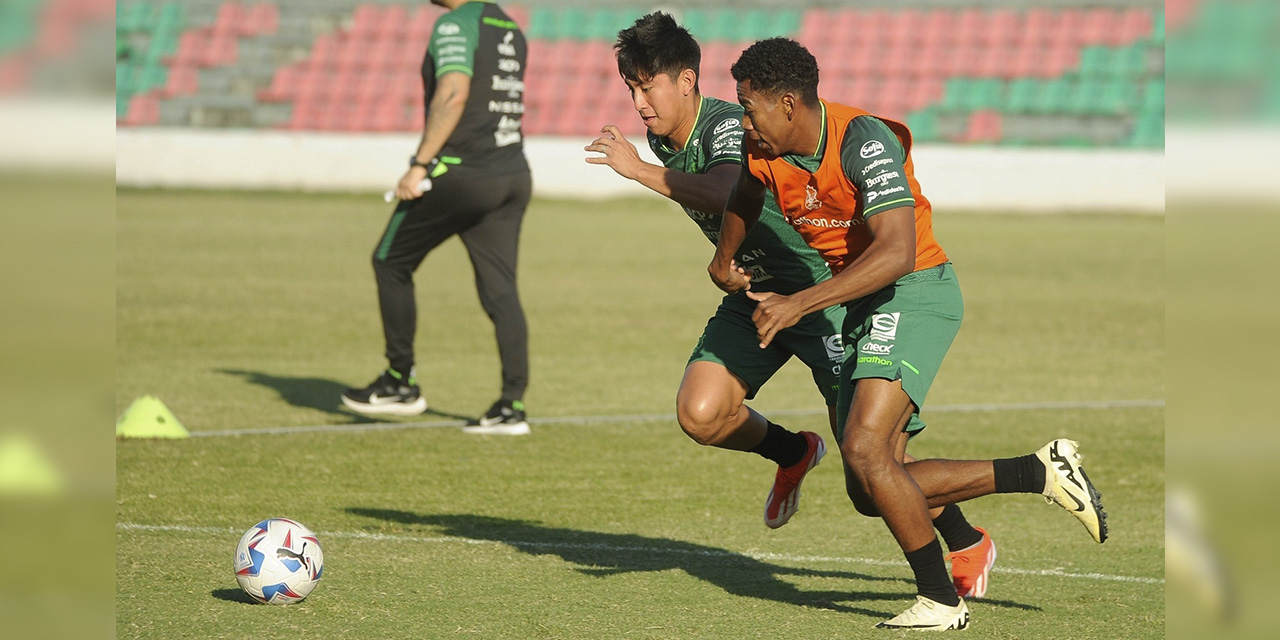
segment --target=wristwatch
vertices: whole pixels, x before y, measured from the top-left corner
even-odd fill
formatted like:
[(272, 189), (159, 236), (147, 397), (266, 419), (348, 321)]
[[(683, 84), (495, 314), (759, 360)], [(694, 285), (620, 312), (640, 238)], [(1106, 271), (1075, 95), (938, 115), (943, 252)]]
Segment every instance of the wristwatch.
[(418, 166), (424, 167), (429, 171), (436, 166), (439, 162), (438, 158), (433, 158), (428, 162), (425, 163), (418, 160), (416, 154), (409, 157), (409, 167), (412, 168)]

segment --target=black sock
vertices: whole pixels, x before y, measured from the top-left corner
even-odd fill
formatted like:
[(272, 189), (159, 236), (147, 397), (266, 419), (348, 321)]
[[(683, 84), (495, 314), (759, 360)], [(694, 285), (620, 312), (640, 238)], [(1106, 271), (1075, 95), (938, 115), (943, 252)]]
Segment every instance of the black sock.
[(982, 541), (982, 533), (978, 531), (968, 523), (961, 510), (956, 504), (944, 506), (942, 513), (933, 520), (933, 525), (942, 536), (949, 550), (953, 552), (970, 547)]
[(791, 432), (782, 427), (769, 421), (764, 440), (750, 451), (774, 462), (783, 467), (789, 467), (801, 461), (806, 453), (808, 446), (808, 441), (801, 434)]
[(919, 549), (904, 554), (916, 577), (918, 594), (948, 606), (956, 606), (961, 603), (947, 570), (940, 542), (935, 538), (932, 542)]
[(1045, 467), (1034, 453), (1013, 458), (993, 460), (993, 467), (996, 493), (1042, 493), (1045, 485)]

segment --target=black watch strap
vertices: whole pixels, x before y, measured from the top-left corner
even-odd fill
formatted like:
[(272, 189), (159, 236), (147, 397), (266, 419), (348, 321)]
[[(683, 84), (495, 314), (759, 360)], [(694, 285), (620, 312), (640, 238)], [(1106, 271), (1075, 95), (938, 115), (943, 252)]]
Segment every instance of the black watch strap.
[(409, 160), (409, 164), (410, 168), (420, 166), (428, 169), (429, 170), (439, 163), (438, 158), (434, 158), (425, 163), (418, 160), (416, 155), (412, 155)]

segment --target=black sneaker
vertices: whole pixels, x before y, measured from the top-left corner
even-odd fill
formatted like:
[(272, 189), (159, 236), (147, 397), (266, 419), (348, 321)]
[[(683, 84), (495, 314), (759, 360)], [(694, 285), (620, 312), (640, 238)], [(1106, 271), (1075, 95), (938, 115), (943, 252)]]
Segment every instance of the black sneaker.
[(406, 382), (402, 376), (388, 369), (367, 387), (358, 389), (348, 389), (342, 393), (342, 401), (346, 406), (359, 413), (370, 415), (387, 415), (410, 416), (419, 415), (427, 409), (427, 403), (421, 394), (415, 379), (411, 376)]
[(476, 425), (468, 425), (463, 427), (463, 432), (475, 434), (524, 435), (531, 433), (526, 419), (523, 403), (518, 401), (499, 400), (481, 417)]

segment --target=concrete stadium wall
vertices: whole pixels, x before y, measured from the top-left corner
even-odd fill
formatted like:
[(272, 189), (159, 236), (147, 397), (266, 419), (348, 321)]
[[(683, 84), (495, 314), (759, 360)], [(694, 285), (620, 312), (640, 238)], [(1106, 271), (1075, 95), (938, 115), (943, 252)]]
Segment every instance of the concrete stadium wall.
[[(394, 186), (417, 143), (417, 136), (401, 134), (382, 135), (156, 128), (118, 129), (116, 141), (116, 183), (122, 186), (379, 192)], [(914, 150), (916, 172), (929, 198), (940, 208), (1003, 211), (1104, 211), (1163, 212), (1165, 196), (1164, 155), (1160, 151), (1105, 149), (1029, 149), (968, 147), (928, 145)], [(534, 138), (525, 143), (534, 174), (535, 192), (538, 196), (593, 199), (653, 193), (644, 187), (624, 179), (606, 167), (585, 164), (583, 148), (590, 139)], [(641, 139), (642, 157), (655, 161)]]

